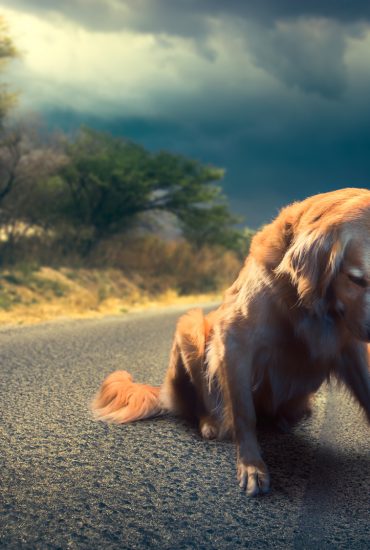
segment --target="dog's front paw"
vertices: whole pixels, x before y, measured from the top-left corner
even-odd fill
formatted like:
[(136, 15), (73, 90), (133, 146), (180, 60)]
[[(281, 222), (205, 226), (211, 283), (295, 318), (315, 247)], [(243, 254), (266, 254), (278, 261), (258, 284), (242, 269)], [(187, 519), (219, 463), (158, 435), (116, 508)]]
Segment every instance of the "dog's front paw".
[(255, 496), (261, 493), (264, 494), (268, 492), (270, 487), (270, 477), (266, 466), (263, 461), (259, 461), (255, 464), (247, 464), (240, 460), (239, 459), (237, 466), (237, 475), (240, 487), (245, 490), (248, 496)]
[(216, 420), (210, 416), (205, 416), (200, 419), (199, 423), (199, 427), (201, 434), (204, 439), (208, 439), (208, 440), (217, 438), (219, 433), (219, 426)]

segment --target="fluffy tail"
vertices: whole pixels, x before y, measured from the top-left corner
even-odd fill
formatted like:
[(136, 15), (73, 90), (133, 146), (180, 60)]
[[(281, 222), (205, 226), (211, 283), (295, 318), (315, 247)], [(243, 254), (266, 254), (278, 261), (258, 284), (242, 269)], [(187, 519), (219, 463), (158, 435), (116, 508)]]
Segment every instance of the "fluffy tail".
[(161, 406), (159, 397), (160, 387), (156, 387), (133, 382), (132, 376), (127, 371), (115, 371), (108, 376), (103, 382), (101, 387), (95, 399), (92, 404), (92, 410), (95, 418), (98, 420), (115, 423), (126, 423), (145, 418), (156, 416), (165, 411)]

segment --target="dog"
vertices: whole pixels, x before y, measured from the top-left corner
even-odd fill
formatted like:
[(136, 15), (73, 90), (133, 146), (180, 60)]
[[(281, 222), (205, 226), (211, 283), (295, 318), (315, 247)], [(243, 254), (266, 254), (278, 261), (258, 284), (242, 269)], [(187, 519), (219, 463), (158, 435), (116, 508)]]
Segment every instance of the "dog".
[(269, 473), (261, 454), (256, 435), (256, 420), (267, 417), (285, 430), (311, 413), (311, 398), (324, 382), (334, 378), (345, 384), (363, 409), (370, 423), (370, 383), (367, 344), (370, 340), (370, 190), (348, 188), (317, 195), (285, 207), (273, 222), (263, 228), (253, 238), (248, 256), (236, 280), (227, 291), (219, 308), (205, 316), (200, 309), (191, 310), (178, 320), (167, 373), (161, 388), (135, 383), (126, 371), (116, 371), (107, 377), (92, 405), (95, 417), (108, 422), (125, 423), (170, 412), (197, 422), (202, 436), (206, 439), (234, 438), (237, 448), (237, 475), (240, 486), (250, 496), (268, 492), (270, 485)]

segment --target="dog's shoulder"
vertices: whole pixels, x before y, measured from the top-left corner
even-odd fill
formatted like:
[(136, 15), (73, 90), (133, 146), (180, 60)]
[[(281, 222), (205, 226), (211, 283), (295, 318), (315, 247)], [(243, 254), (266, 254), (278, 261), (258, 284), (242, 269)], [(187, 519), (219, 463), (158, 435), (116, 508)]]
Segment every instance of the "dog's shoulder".
[(264, 226), (255, 236), (252, 241), (250, 251), (250, 256), (258, 263), (263, 265), (270, 270), (276, 269), (290, 245), (297, 225), (302, 214), (302, 207), (301, 203), (293, 203), (282, 209), (277, 217), (270, 223)]

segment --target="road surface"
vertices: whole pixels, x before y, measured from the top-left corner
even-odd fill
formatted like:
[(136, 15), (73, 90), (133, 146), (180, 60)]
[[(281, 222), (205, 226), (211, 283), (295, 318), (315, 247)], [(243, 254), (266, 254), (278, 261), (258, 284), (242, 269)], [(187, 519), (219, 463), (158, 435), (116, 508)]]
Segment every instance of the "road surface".
[(181, 420), (169, 417), (122, 426), (109, 426), (91, 421), (88, 404), (104, 376), (115, 369), (128, 369), (138, 381), (160, 384), (164, 374), (178, 311), (174, 309), (155, 313), (136, 314), (102, 320), (60, 322), (20, 328), (0, 329), (0, 484), (0, 548), (13, 549), (175, 549), (210, 549), (267, 548), (364, 549), (370, 547), (369, 522), (370, 493), (369, 428), (357, 406), (336, 389), (321, 391), (316, 401), (314, 415), (289, 434), (261, 431), (260, 441), (272, 478), (272, 492), (264, 498), (248, 499), (237, 486), (235, 472), (235, 449), (231, 442), (203, 442), (194, 428)]

